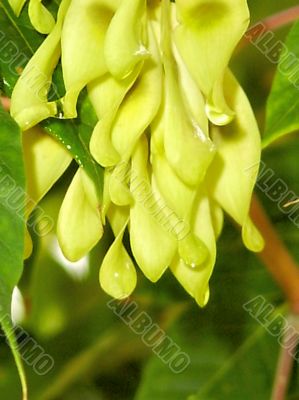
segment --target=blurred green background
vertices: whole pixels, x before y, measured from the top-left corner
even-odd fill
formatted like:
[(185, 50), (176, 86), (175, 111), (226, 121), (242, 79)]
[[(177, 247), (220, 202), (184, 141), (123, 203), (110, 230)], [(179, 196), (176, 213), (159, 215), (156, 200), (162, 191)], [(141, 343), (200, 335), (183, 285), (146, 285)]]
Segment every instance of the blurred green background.
[[(277, 341), (246, 313), (242, 306), (256, 296), (262, 295), (272, 304), (280, 308), (284, 301), (282, 294), (257, 258), (244, 249), (238, 231), (226, 220), (225, 228), (218, 245), (218, 257), (211, 285), (211, 299), (205, 309), (199, 309), (179, 285), (168, 271), (156, 285), (150, 283), (140, 274), (137, 288), (132, 299), (137, 302), (140, 311), (145, 311), (191, 358), (191, 365), (182, 374), (174, 374), (143, 343), (107, 306), (109, 299), (101, 290), (98, 281), (98, 272), (101, 260), (112, 238), (108, 232), (89, 258), (79, 265), (69, 265), (58, 255), (55, 237), (51, 234), (36, 243), (34, 255), (26, 263), (24, 275), (19, 287), (22, 293), (24, 311), (20, 310), (22, 326), (54, 360), (54, 368), (44, 376), (39, 376), (30, 365), (25, 365), (29, 383), (30, 399), (35, 400), (199, 400), (252, 400), (268, 400), (270, 396), (279, 348)], [(265, 104), (276, 68), (251, 44), (236, 53), (231, 65), (233, 70), (246, 90), (257, 116), (262, 132), (264, 127)], [(294, 192), (299, 193), (299, 181), (298, 164), (299, 140), (295, 134), (282, 141), (276, 143), (264, 152), (263, 159), (289, 186)], [(20, 400), (20, 390), (17, 373), (8, 347), (3, 338), (0, 347), (0, 399)], [(296, 227), (257, 188), (257, 193), (269, 212), (273, 221), (295, 257), (299, 258), (299, 235)], [(268, 1), (249, 0), (252, 24), (278, 11), (299, 4), (296, 0), (284, 0)], [(73, 172), (71, 169), (55, 186), (41, 204), (45, 211), (55, 218)], [(294, 370), (288, 399), (299, 399), (299, 374), (297, 365)], [(284, 38), (290, 27), (276, 31), (277, 40)]]

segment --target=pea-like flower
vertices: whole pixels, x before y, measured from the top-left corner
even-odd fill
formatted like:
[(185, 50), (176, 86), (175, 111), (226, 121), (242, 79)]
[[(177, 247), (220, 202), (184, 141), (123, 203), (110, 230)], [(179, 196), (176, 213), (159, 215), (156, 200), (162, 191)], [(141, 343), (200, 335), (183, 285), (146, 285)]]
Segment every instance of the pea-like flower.
[[(261, 251), (264, 241), (249, 218), (249, 208), (257, 172), (253, 166), (259, 165), (261, 148), (258, 127), (246, 96), (227, 66), (233, 51), (248, 26), (249, 14), (246, 0), (170, 0), (61, 0), (55, 25), (48, 10), (38, 1), (29, 0), (29, 15), (33, 25), (38, 31), (49, 34), (26, 66), (15, 87), (12, 97), (11, 113), (28, 139), (25, 148), (29, 182), (35, 182), (36, 200), (40, 199), (64, 171), (70, 162), (70, 157), (64, 148), (39, 130), (40, 150), (36, 144), (36, 152), (30, 156), (30, 146), (34, 146), (37, 124), (50, 117), (62, 116), (66, 119), (76, 118), (78, 96), (85, 87), (98, 118), (90, 142), (90, 151), (94, 159), (104, 170), (103, 198), (99, 199), (95, 184), (83, 168), (79, 168), (67, 192), (59, 214), (57, 234), (64, 255), (74, 261), (83, 256), (100, 240), (103, 231), (102, 226), (108, 220), (116, 237), (102, 263), (100, 270), (100, 283), (104, 290), (113, 297), (125, 298), (133, 292), (137, 280), (135, 267), (136, 263), (147, 278), (156, 283), (168, 267), (188, 293), (203, 307), (209, 299), (209, 281), (216, 259), (216, 241), (222, 230), (223, 211), (242, 227), (242, 236), (245, 246), (252, 251)], [(49, 101), (48, 96), (54, 69), (61, 62), (66, 93), (60, 101)], [(35, 78), (38, 73), (44, 87), (38, 93), (25, 83)], [(134, 263), (123, 244), (123, 236), (128, 228)], [(11, 1), (17, 15), (26, 1)], [(51, 143), (51, 154), (47, 163), (47, 141)]]

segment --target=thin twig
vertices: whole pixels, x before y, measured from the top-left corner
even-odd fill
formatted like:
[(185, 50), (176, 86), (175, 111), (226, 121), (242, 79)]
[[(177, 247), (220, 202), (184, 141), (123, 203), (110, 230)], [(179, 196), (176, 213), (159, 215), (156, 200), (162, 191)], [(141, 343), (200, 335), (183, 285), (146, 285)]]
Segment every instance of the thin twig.
[[(295, 6), (277, 13), (264, 19), (250, 27), (241, 41), (238, 47), (239, 50), (246, 46), (256, 38), (258, 37), (262, 38), (266, 32), (276, 30), (293, 22), (299, 19), (299, 6)], [(264, 29), (262, 33), (258, 30), (256, 30), (256, 25), (263, 26)]]
[(288, 319), (289, 326), (294, 327), (294, 335), (290, 337), (289, 336), (288, 328), (284, 335), (283, 341), (279, 358), (277, 368), (273, 389), (271, 397), (271, 400), (285, 400), (287, 395), (289, 384), (294, 362), (294, 356), (299, 340), (299, 329), (298, 316), (290, 315)]
[(295, 6), (285, 10), (284, 10), (266, 18), (262, 22), (267, 28), (269, 30), (274, 30), (282, 27), (295, 21), (299, 18), (299, 6)]
[(252, 202), (251, 213), (252, 218), (265, 240), (265, 249), (260, 253), (258, 255), (283, 291), (290, 305), (291, 309), (294, 313), (299, 315), (299, 267), (280, 238), (274, 227), (272, 225), (258, 199), (254, 197)]

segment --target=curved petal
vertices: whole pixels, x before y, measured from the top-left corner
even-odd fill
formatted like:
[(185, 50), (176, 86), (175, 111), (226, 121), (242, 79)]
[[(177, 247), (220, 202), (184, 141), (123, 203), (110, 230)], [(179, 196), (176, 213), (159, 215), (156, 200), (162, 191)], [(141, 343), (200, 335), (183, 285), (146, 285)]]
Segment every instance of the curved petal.
[(195, 186), (203, 180), (207, 169), (211, 162), (214, 156), (215, 150), (213, 143), (203, 132), (197, 124), (189, 118), (177, 90), (177, 85), (176, 80), (167, 81), (166, 77), (166, 99), (165, 122), (164, 144), (167, 159), (170, 164), (182, 181), (190, 185)]
[[(167, 215), (168, 225), (176, 236), (178, 240), (178, 250), (181, 258), (189, 265), (199, 265), (203, 263), (207, 256), (207, 250), (205, 244), (191, 231), (190, 226), (191, 221), (193, 204), (197, 193), (197, 189), (189, 186), (179, 179), (168, 163), (160, 147), (156, 147), (155, 143), (151, 145), (154, 151), (152, 156), (153, 174), (153, 178), (152, 185), (156, 182), (160, 192), (165, 200), (167, 207), (166, 206), (163, 213)], [(152, 133), (153, 139), (159, 134), (159, 125)]]
[(28, 13), (29, 13), (30, 20), (34, 28), (39, 32), (43, 34), (47, 34), (51, 32), (55, 25), (55, 21), (53, 16), (41, 2), (41, 0), (30, 0), (29, 5)]
[(120, 161), (121, 157), (115, 149), (112, 143), (111, 138), (111, 128), (113, 121), (115, 117), (115, 113), (111, 110), (112, 111), (105, 115), (102, 119), (98, 121), (93, 131), (90, 143), (90, 151), (95, 160), (103, 167), (112, 167)]
[(257, 124), (248, 99), (236, 80), (230, 72), (227, 72), (225, 80), (225, 91), (230, 106), (235, 112), (236, 116), (233, 122), (229, 125), (221, 128), (217, 127), (212, 128), (213, 135), (213, 139), (217, 147), (217, 153), (208, 174), (207, 179), (212, 196), (224, 210), (239, 224), (243, 227), (243, 239), (246, 246), (253, 251), (261, 251), (263, 245), (263, 241), (259, 233), (253, 226), (248, 217), (252, 194), (258, 173), (256, 166), (260, 163), (261, 148), (260, 141), (260, 136)]
[(194, 226), (193, 228), (195, 233), (205, 244), (209, 252), (209, 256), (204, 263), (193, 268), (177, 256), (174, 262), (172, 263), (170, 268), (175, 276), (188, 293), (195, 298), (196, 302), (202, 307), (206, 305), (209, 299), (209, 280), (212, 273), (216, 257), (216, 250), (215, 235), (212, 223), (209, 200), (206, 194), (204, 192), (198, 195), (194, 212)]
[[(72, 161), (72, 158), (68, 151), (59, 143), (45, 132), (38, 126), (27, 131), (23, 132), (23, 153), (25, 170), (27, 179), (26, 192), (26, 199), (25, 218), (26, 222), (34, 208), (66, 170)], [(24, 258), (26, 259), (31, 255), (33, 247), (31, 237), (26, 228), (25, 237), (25, 247)]]
[(213, 158), (215, 149), (213, 144), (209, 138), (205, 134), (195, 119), (192, 119), (191, 113), (184, 104), (178, 83), (175, 60), (173, 58), (170, 40), (169, 25), (166, 20), (169, 16), (168, 12), (164, 12), (163, 25), (164, 23), (164, 29), (162, 37), (163, 59), (165, 74), (165, 100), (164, 123), (164, 145), (167, 160), (182, 181), (189, 185), (196, 186), (203, 180), (207, 169)]
[(146, 138), (142, 137), (134, 153), (132, 160), (132, 167), (133, 175), (131, 181), (131, 189), (134, 199), (134, 204), (131, 208), (130, 213), (130, 240), (132, 251), (138, 265), (148, 279), (155, 283), (159, 279), (170, 264), (175, 254), (177, 247), (177, 241), (175, 237), (160, 220), (157, 215), (164, 210), (159, 209), (160, 205), (151, 187), (147, 170), (147, 164), (148, 152)]
[(159, 190), (169, 207), (176, 213), (178, 218), (183, 219), (189, 222), (190, 214), (196, 193), (196, 189), (187, 185), (177, 176), (168, 163), (163, 153), (161, 154), (152, 155), (153, 174)]
[(84, 177), (85, 171), (80, 167), (74, 177), (67, 191), (60, 210), (57, 223), (57, 237), (62, 250), (66, 258), (73, 262), (77, 261), (87, 254), (97, 243), (102, 236), (103, 230), (100, 212), (99, 202), (96, 208), (93, 202), (94, 194), (89, 192), (85, 180), (88, 177)]
[(148, 52), (145, 47), (147, 38), (146, 37), (146, 0), (122, 0), (122, 1), (111, 22), (108, 29), (105, 41), (105, 60), (108, 68), (112, 75), (119, 79), (123, 79), (131, 73), (137, 64), (148, 56)]
[(73, 118), (77, 116), (76, 105), (80, 91), (90, 82), (106, 73), (107, 69), (104, 57), (104, 42), (107, 29), (120, 1), (121, 0), (72, 0), (65, 18), (61, 39), (62, 53), (62, 65), (66, 94), (63, 100), (64, 116), (67, 118)]
[(122, 243), (123, 236), (128, 220), (126, 222), (116, 237), (113, 243), (106, 254), (101, 266), (99, 276), (100, 284), (103, 290), (111, 296), (117, 299), (122, 299), (130, 296), (136, 287), (137, 279), (136, 271), (133, 263)]
[(221, 82), (223, 75), (233, 51), (235, 47), (247, 29), (249, 21), (249, 12), (246, 0), (177, 0), (178, 18), (180, 23), (175, 32), (175, 42), (184, 60), (193, 76), (201, 89), (209, 101), (209, 116), (212, 116), (214, 123), (225, 124), (231, 121), (233, 114), (230, 109), (226, 106), (222, 92)]
[(51, 137), (38, 126), (37, 126), (27, 131), (23, 132), (23, 152), (25, 169), (27, 180), (27, 187), (26, 189), (29, 200), (26, 209), (26, 219), (27, 219), (35, 206), (39, 202), (66, 170), (70, 164), (72, 160), (71, 156), (64, 146)]
[(57, 114), (57, 107), (55, 102), (48, 102), (48, 94), (51, 83), (52, 75), (60, 56), (60, 39), (63, 20), (71, 0), (62, 0), (59, 10), (56, 24), (54, 28), (29, 61), (14, 88), (11, 101), (11, 114), (23, 131), (36, 125), (41, 121)]
[(149, 49), (151, 57), (144, 62), (144, 66), (141, 75), (122, 104), (117, 114), (112, 130), (112, 141), (113, 145), (121, 156), (123, 160), (128, 160), (130, 157), (138, 140), (152, 121), (159, 109), (161, 101), (162, 91), (162, 67), (158, 47), (153, 33), (151, 27), (149, 27)]
[(202, 130), (207, 137), (209, 136), (209, 122), (205, 112), (205, 101), (203, 95), (200, 90), (198, 86), (192, 76), (189, 72), (180, 54), (175, 46), (173, 46), (174, 55), (177, 64), (178, 72), (178, 76), (183, 100), (190, 113), (190, 117), (195, 120), (198, 125)]
[(141, 70), (141, 65), (138, 65), (130, 76), (122, 80), (118, 80), (107, 74), (101, 79), (96, 80), (88, 86), (89, 97), (96, 111), (99, 121), (93, 132), (90, 143), (90, 149), (91, 153), (97, 162), (104, 167), (108, 167), (116, 165), (120, 160), (120, 156), (112, 145), (111, 134), (112, 126), (119, 108), (126, 94), (130, 89), (136, 80)]

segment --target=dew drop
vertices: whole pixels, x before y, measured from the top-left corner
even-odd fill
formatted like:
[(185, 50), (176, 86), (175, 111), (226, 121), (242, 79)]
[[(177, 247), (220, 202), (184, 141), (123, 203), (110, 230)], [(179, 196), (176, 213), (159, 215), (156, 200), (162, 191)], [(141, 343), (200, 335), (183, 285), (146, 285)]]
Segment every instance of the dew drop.
[(193, 233), (189, 233), (186, 237), (178, 242), (178, 250), (181, 258), (185, 264), (194, 270), (201, 267), (206, 260), (209, 255), (209, 252), (205, 244)]

